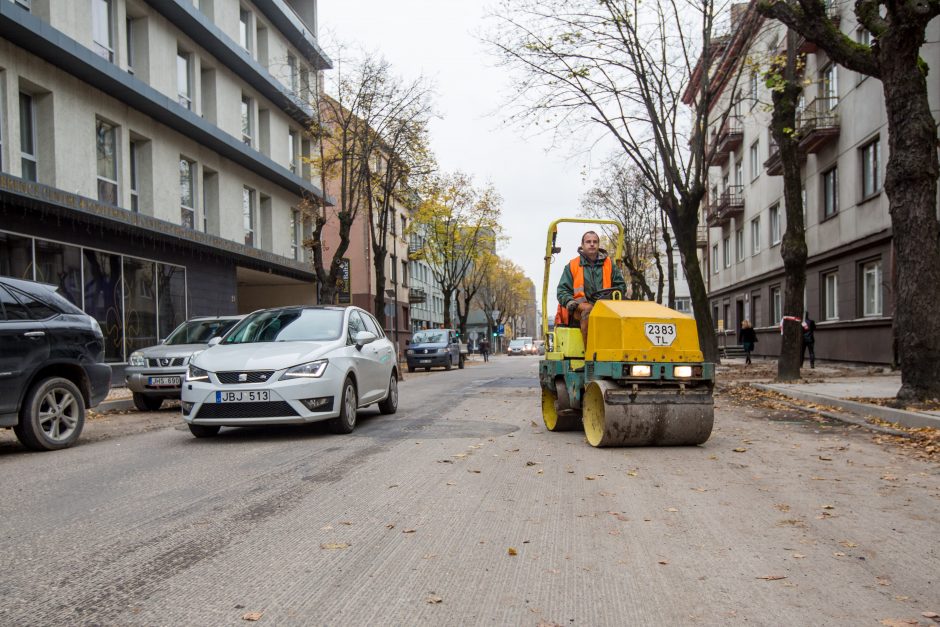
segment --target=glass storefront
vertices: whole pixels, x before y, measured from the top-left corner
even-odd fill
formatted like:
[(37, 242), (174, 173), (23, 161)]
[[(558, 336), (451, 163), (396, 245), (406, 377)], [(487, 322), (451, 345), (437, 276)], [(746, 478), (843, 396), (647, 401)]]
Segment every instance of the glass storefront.
[(39, 281), (57, 285), (60, 293), (98, 321), (105, 336), (105, 360), (112, 363), (125, 363), (130, 353), (140, 348), (156, 344), (186, 319), (186, 271), (184, 267), (7, 233), (0, 231), (0, 275)]

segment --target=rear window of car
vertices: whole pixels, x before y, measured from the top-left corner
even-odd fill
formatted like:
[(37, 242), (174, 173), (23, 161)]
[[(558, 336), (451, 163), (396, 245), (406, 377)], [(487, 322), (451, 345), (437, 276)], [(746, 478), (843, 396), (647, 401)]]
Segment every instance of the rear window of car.
[(165, 343), (169, 345), (198, 344), (208, 343), (213, 337), (222, 336), (232, 328), (238, 321), (237, 319), (228, 319), (224, 320), (201, 320), (187, 321), (177, 328), (167, 339)]
[(329, 309), (288, 309), (286, 310), (268, 310), (256, 312), (246, 317), (223, 339), (222, 343), (227, 345), (248, 343), (298, 341), (331, 341), (340, 338), (345, 331), (343, 325), (344, 311)]
[(520, 348), (525, 346), (526, 342), (522, 340), (511, 340), (509, 345), (511, 348), (520, 347)]
[[(42, 320), (50, 318), (61, 312), (34, 295), (22, 290), (11, 287), (4, 288), (0, 286), (2, 302), (6, 320)], [(51, 296), (53, 292), (48, 292)]]

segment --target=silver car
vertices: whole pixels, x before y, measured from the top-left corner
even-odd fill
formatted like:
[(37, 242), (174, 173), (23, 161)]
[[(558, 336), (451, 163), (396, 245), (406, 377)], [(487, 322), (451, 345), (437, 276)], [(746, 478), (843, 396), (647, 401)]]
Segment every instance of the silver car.
[(129, 356), (129, 364), (125, 371), (126, 387), (132, 391), (134, 404), (140, 411), (154, 411), (160, 408), (164, 399), (179, 399), (182, 381), (192, 354), (206, 349), (211, 338), (224, 336), (243, 316), (195, 317), (181, 324), (160, 344), (135, 351)]
[(397, 368), (394, 346), (371, 314), (357, 307), (296, 306), (257, 311), (247, 316), (221, 340), (213, 340), (210, 347), (194, 356), (189, 365), (182, 393), (182, 416), (194, 436), (202, 438), (216, 435), (222, 426), (292, 424), (325, 421), (334, 433), (350, 433), (356, 427), (357, 410), (375, 403), (383, 414), (396, 413), (398, 401)]

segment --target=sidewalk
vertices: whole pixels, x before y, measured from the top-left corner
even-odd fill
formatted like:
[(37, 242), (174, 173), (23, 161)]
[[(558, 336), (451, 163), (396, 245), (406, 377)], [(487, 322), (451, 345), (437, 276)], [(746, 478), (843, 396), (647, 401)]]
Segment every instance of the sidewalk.
[[(917, 407), (893, 408), (886, 405), (897, 393), (901, 386), (901, 375), (896, 372), (883, 373), (884, 369), (861, 366), (818, 364), (816, 369), (803, 368), (802, 375), (806, 378), (797, 383), (777, 383), (773, 381), (776, 371), (776, 362), (771, 360), (755, 360), (753, 375), (746, 380), (757, 389), (771, 391), (802, 401), (835, 408), (865, 417), (872, 417), (909, 428), (930, 427), (940, 429), (940, 407), (924, 409)], [(724, 360), (717, 377), (721, 381), (723, 372), (731, 379), (740, 378), (748, 372), (741, 359)]]

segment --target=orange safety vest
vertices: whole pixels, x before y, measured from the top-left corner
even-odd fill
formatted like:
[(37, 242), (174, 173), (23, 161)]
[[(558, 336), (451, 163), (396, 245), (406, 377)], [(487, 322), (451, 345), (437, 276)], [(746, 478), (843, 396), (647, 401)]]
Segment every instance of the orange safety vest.
[[(569, 263), (569, 268), (573, 279), (572, 286), (574, 299), (584, 298), (584, 272), (583, 267), (580, 262), (581, 256), (572, 259)], [(613, 265), (609, 255), (604, 261), (602, 267), (602, 280), (603, 290), (612, 287)], [(555, 318), (555, 325), (567, 326), (569, 322), (569, 317), (568, 310), (563, 304), (559, 303)]]

